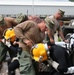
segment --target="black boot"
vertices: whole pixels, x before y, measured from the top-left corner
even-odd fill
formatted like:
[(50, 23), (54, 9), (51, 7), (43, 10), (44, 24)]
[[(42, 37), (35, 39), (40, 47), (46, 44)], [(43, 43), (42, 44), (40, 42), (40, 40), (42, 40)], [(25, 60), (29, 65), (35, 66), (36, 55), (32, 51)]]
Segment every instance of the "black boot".
[(9, 70), (8, 75), (15, 75), (15, 71), (18, 67), (19, 69), (19, 64), (18, 60), (14, 60), (14, 61), (8, 64), (8, 72)]

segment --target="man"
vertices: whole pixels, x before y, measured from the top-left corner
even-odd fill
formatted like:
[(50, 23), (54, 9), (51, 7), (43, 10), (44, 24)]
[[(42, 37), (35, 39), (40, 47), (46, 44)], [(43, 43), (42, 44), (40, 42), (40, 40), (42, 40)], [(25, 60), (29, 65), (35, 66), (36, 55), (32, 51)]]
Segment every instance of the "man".
[[(28, 19), (26, 15), (23, 15), (22, 13), (20, 14), (19, 14), (15, 17), (17, 18), (7, 17), (2, 17), (4, 16), (0, 15), (0, 43), (2, 42), (1, 39), (2, 40), (4, 33), (7, 28), (12, 28), (18, 24), (22, 22), (27, 20)], [(0, 54), (2, 54), (5, 48), (3, 44), (0, 48)], [(0, 60), (0, 70), (2, 67), (2, 62)], [(5, 55), (7, 52), (4, 52)], [(1, 60), (1, 56), (0, 58)], [(12, 53), (10, 55), (13, 53), (9, 52)]]
[[(7, 28), (9, 29), (6, 29), (3, 36), (5, 37), (3, 38), (2, 39), (0, 43), (0, 64), (2, 67), (2, 64), (6, 58), (7, 50), (9, 52), (10, 60), (9, 58), (10, 62), (7, 60), (8, 64), (8, 75), (15, 75), (15, 70), (18, 66), (19, 68), (19, 64), (18, 60), (15, 60), (15, 62), (11, 61), (17, 56), (19, 46), (18, 45), (18, 40), (15, 35), (14, 32), (15, 31), (11, 28)], [(10, 63), (12, 62), (15, 63), (11, 65)]]
[(19, 14), (15, 17), (17, 18), (7, 17), (2, 17), (4, 16), (0, 15), (0, 38), (1, 40), (4, 30), (6, 30), (8, 28), (12, 28), (18, 24), (22, 22), (27, 20), (28, 19), (26, 15), (23, 15), (22, 13), (20, 14)]
[[(60, 10), (60, 9), (54, 15), (45, 18), (45, 20), (47, 24), (47, 28), (50, 20), (52, 20), (52, 24), (51, 25), (49, 25), (48, 36), (49, 36), (50, 40), (51, 43), (54, 44), (54, 40), (53, 37), (56, 31), (58, 31), (59, 34), (64, 42), (69, 42), (67, 40), (65, 40), (64, 36), (63, 36), (63, 33), (60, 25), (60, 20), (64, 15), (65, 12), (63, 10)], [(49, 19), (51, 19), (49, 20)]]
[[(49, 46), (45, 43), (46, 44), (42, 43), (37, 43), (39, 44), (35, 44), (32, 48), (31, 51), (33, 58), (35, 61), (35, 63), (39, 63), (38, 64), (34, 66), (38, 67), (38, 69), (37, 67), (38, 71), (42, 71), (42, 72), (46, 71), (50, 73), (46, 75), (48, 75), (70, 75), (74, 73), (74, 66), (71, 65), (71, 62), (68, 54), (66, 50), (64, 50), (66, 49), (60, 46), (55, 45), (51, 46)], [(47, 74), (45, 73), (46, 74), (43, 73), (42, 75), (45, 75)], [(52, 60), (53, 58), (53, 62)], [(41, 64), (42, 62), (42, 66)], [(48, 63), (45, 63), (46, 62)], [(44, 64), (46, 65), (43, 65)], [(50, 66), (47, 66), (48, 65)]]
[[(3, 32), (8, 28), (15, 26), (17, 23), (16, 23), (14, 18), (9, 17), (5, 17), (5, 19), (1, 14), (0, 17), (0, 43), (3, 43), (1, 41), (3, 36)], [(4, 54), (8, 52), (4, 52), (5, 47), (4, 46), (3, 44), (0, 48), (0, 56), (1, 56), (0, 59), (0, 70), (2, 67), (2, 59), (1, 61), (2, 58), (1, 57), (5, 55), (1, 55), (4, 53)], [(7, 48), (6, 47), (6, 49), (7, 49)]]
[[(19, 57), (20, 69), (20, 75), (35, 75), (34, 66), (33, 68), (31, 53), (30, 55), (31, 49), (31, 47), (36, 44), (39, 43), (41, 43), (42, 42), (44, 38), (42, 34), (44, 34), (48, 27), (46, 27), (47, 22), (45, 25), (45, 22), (42, 20), (38, 18), (37, 17), (36, 22), (34, 18), (34, 21), (29, 21), (31, 20), (21, 23), (15, 27), (14, 26), (14, 31), (16, 35), (20, 40), (19, 45), (22, 49), (22, 50)], [(53, 74), (56, 75), (57, 74), (59, 75), (61, 74), (59, 74), (58, 73), (60, 73), (55, 71), (53, 72), (57, 72)], [(58, 49), (58, 48), (56, 45), (56, 50), (59, 49), (58, 50), (61, 51), (59, 50), (61, 48)], [(66, 51), (61, 49), (62, 53), (64, 52), (62, 51)], [(67, 70), (62, 70), (65, 72), (68, 70), (66, 69)], [(53, 58), (54, 59), (55, 59), (54, 55), (53, 57), (52, 55)], [(57, 54), (58, 51), (56, 52), (56, 56)], [(51, 22), (50, 22), (51, 24), (53, 23)], [(38, 46), (35, 47), (38, 48)], [(43, 53), (42, 51), (41, 55)], [(59, 58), (58, 60), (60, 61)], [(50, 50), (52, 51), (52, 49)], [(50, 53), (52, 54), (52, 52)], [(44, 75), (43, 73), (42, 75)], [(35, 22), (37, 23), (34, 23)], [(54, 48), (55, 50), (55, 47)]]
[[(64, 72), (67, 72), (69, 75), (70, 72), (73, 73), (74, 69), (74, 68), (73, 66), (71, 70), (69, 67), (70, 71), (69, 70), (68, 72), (68, 67), (72, 66), (72, 64), (69, 56), (65, 48), (58, 46), (53, 43), (53, 44), (50, 49), (50, 55), (52, 59), (59, 63), (59, 65), (57, 69), (59, 70), (59, 72), (52, 70), (54, 71), (50, 70), (53, 71), (50, 73), (53, 73), (49, 75), (64, 75)], [(52, 20), (49, 18), (45, 18), (46, 25), (48, 29), (47, 32), (50, 37), (49, 32), (52, 31), (51, 33), (55, 33), (53, 32), (54, 30), (54, 25), (55, 25), (53, 20)], [(47, 41), (46, 41), (49, 46), (50, 46), (49, 39)], [(54, 39), (52, 37), (50, 39)], [(51, 23), (50, 24), (50, 22), (51, 22)], [(53, 35), (52, 34), (52, 36), (53, 36)], [(48, 36), (48, 38), (49, 38), (49, 37)], [(50, 41), (51, 43), (51, 40)], [(55, 40), (53, 40), (53, 41), (54, 41)], [(73, 70), (72, 71), (72, 69), (73, 69)]]
[(19, 58), (20, 68), (20, 75), (35, 75), (35, 71), (32, 63), (32, 59), (30, 54), (30, 50), (33, 45), (43, 41), (44, 37), (44, 32), (45, 32), (47, 28), (45, 22), (41, 19), (39, 17), (35, 17), (34, 19), (26, 21), (26, 22), (21, 23), (14, 27), (14, 31), (16, 35), (16, 37), (20, 39), (20, 41), (19, 46), (22, 47), (22, 51)]

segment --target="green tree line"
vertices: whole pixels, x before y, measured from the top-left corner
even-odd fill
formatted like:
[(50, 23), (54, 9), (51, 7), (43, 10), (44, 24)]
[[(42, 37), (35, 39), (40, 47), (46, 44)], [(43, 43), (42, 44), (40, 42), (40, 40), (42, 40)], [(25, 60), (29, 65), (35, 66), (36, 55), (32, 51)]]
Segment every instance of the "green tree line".
[(74, 2), (74, 0), (70, 0), (68, 1)]

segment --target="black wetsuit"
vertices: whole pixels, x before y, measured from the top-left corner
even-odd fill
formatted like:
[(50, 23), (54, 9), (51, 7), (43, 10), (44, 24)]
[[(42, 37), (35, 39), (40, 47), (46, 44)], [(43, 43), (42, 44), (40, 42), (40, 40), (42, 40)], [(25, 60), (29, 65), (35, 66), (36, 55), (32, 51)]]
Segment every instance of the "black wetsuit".
[(67, 72), (68, 68), (68, 67), (72, 66), (69, 55), (66, 50), (66, 49), (60, 46), (58, 46), (54, 44), (55, 45), (51, 46), (50, 51), (50, 57), (55, 61), (59, 63), (59, 64), (58, 68), (57, 68), (59, 72), (58, 72), (53, 68), (52, 67), (51, 74), (52, 75), (64, 75), (64, 72)]
[(19, 69), (19, 63), (17, 59), (12, 62), (12, 59), (16, 57), (17, 57), (18, 49), (19, 48), (18, 45), (14, 46), (12, 46), (14, 45), (10, 46), (10, 49), (14, 52), (13, 57), (13, 58), (8, 61), (8, 75), (15, 75), (15, 71), (18, 67)]

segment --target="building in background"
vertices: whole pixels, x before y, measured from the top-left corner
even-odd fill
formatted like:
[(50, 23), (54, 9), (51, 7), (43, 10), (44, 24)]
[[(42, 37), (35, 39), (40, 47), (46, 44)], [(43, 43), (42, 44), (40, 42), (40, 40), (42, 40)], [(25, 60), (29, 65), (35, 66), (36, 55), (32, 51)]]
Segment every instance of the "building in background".
[(65, 11), (65, 13), (66, 11), (65, 16), (69, 15), (73, 16), (74, 14), (74, 3), (69, 1), (70, 0), (1, 0), (3, 1), (0, 0), (0, 14), (7, 15), (15, 15), (21, 13), (28, 15), (43, 15), (41, 16), (51, 15), (55, 13), (58, 9), (61, 9)]

